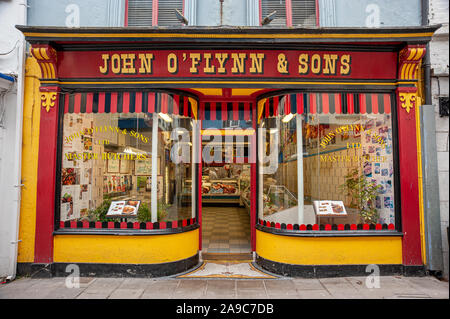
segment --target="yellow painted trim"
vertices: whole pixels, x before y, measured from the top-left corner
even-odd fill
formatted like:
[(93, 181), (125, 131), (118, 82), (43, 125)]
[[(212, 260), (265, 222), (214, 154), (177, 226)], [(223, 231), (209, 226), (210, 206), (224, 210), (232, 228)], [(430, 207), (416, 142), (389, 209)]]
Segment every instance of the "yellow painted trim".
[(259, 101), (258, 102), (258, 110), (257, 108), (258, 114), (257, 123), (259, 124), (262, 117), (263, 111), (264, 109), (264, 105), (267, 99), (263, 99)]
[(197, 120), (198, 116), (198, 104), (196, 100), (192, 98), (189, 97), (188, 100), (190, 101), (193, 115), (194, 119)]
[(367, 264), (402, 264), (402, 242), (401, 237), (396, 236), (388, 237), (381, 236), (365, 237), (297, 237), (276, 235), (256, 230), (256, 253), (265, 259), (281, 263), (301, 265), (322, 265)]
[(56, 235), (54, 238), (54, 262), (77, 263), (102, 263), (125, 264), (154, 264), (172, 262), (185, 259), (193, 256), (198, 253), (199, 241), (199, 236), (198, 229), (187, 232), (167, 235), (137, 236), (92, 235)]
[(308, 39), (345, 38), (359, 38), (357, 39), (366, 38), (370, 39), (375, 38), (403, 38), (426, 37), (431, 37), (434, 32), (414, 33), (398, 33), (393, 34), (389, 33), (371, 34), (341, 34), (337, 33), (311, 34), (300, 34), (296, 33), (284, 34), (193, 34), (171, 33), (112, 33), (108, 34), (92, 33), (71, 33), (29, 32), (24, 32), (25, 36), (30, 38), (35, 37), (71, 38), (204, 38), (208, 39), (223, 38), (232, 38), (259, 39), (263, 38), (298, 39)]
[(49, 81), (48, 83), (60, 84), (64, 85), (65, 84), (117, 84), (123, 85), (130, 84), (186, 84), (190, 85), (194, 83), (205, 84), (297, 84), (330, 85), (376, 85), (391, 86), (396, 85), (401, 82), (306, 82), (298, 81), (296, 82), (284, 81), (281, 78), (280, 81), (200, 81), (196, 80), (190, 81), (94, 81), (90, 82), (76, 81)]
[(421, 149), (420, 116), (421, 97), (420, 99), (419, 95), (416, 99), (416, 106), (415, 110), (416, 122), (416, 132), (417, 154), (418, 176), (419, 202), (420, 229), (421, 251), (422, 261), (425, 265), (427, 260), (426, 255), (425, 228), (424, 221), (424, 208), (423, 185), (422, 157)]
[(23, 125), (22, 132), (23, 136), (22, 145), (22, 161), (21, 176), (24, 186), (21, 191), (21, 199), (20, 203), (21, 209), (19, 224), (19, 235), (18, 254), (17, 261), (20, 263), (28, 263), (34, 261), (36, 217), (37, 172), (38, 163), (39, 141), (41, 102), (39, 90), (40, 84), (41, 70), (35, 57), (28, 57), (25, 63), (25, 80), (24, 91), (23, 114)]

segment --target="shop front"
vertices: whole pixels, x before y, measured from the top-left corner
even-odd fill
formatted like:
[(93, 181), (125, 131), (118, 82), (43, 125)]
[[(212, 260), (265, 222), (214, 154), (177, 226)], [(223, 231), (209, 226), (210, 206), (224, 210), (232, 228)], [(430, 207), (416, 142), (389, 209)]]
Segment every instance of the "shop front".
[(195, 268), (206, 254), (219, 254), (225, 259), (236, 254), (252, 256), (257, 266), (275, 273), (291, 276), (366, 275), (366, 265), (376, 264), (384, 274), (423, 273), (425, 260), (421, 190), (420, 137), (417, 113), (421, 103), (421, 60), (435, 27), (399, 29), (328, 29), (216, 28), (147, 29), (47, 28), (20, 26), (31, 46), (30, 53), (40, 67), (39, 99), (40, 115), (34, 121), (39, 128), (39, 145), (36, 160), (34, 210), (23, 211), (21, 219), (21, 235), (28, 239), (19, 244), (19, 273), (45, 268), (53, 275), (64, 275), (68, 264), (78, 264), (82, 274), (99, 275), (166, 276)]

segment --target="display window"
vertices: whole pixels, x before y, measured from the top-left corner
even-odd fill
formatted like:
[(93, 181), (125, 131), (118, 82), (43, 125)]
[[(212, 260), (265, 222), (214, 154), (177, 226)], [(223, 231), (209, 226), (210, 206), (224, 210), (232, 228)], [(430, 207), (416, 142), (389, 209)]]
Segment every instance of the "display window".
[(258, 213), (259, 223), (264, 226), (296, 230), (348, 230), (395, 229), (398, 219), (396, 213), (396, 172), (391, 94), (331, 93), (297, 93), (273, 97), (262, 100), (258, 103), (260, 116), (258, 133), (259, 165), (259, 192)]
[(194, 224), (196, 219), (195, 180), (196, 163), (193, 159), (196, 138), (194, 138), (196, 123), (194, 116), (196, 101), (190, 97), (158, 92), (106, 92), (104, 93), (78, 93), (61, 95), (64, 112), (61, 119), (60, 176), (57, 217), (61, 228), (129, 228), (138, 229), (175, 228)]

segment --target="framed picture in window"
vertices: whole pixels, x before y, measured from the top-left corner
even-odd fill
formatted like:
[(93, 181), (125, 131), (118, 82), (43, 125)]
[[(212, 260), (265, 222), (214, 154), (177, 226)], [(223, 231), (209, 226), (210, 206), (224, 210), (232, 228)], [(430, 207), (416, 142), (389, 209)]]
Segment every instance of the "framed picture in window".
[(151, 175), (152, 173), (152, 159), (150, 158), (146, 158), (148, 159), (140, 160), (136, 160), (135, 163), (135, 175), (139, 176), (146, 175)]
[(108, 169), (108, 173), (119, 173), (120, 171), (120, 159), (116, 159), (112, 158), (110, 159), (108, 159), (107, 165)]

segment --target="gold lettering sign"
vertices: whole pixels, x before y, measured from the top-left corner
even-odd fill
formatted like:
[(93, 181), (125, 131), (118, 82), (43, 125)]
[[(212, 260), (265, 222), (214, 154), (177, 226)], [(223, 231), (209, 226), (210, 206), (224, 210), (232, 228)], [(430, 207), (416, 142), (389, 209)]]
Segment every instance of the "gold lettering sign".
[[(343, 54), (298, 53), (298, 55), (285, 52), (274, 56), (260, 52), (228, 52), (216, 52), (212, 53), (204, 52), (167, 52), (166, 61), (157, 61), (159, 67), (165, 63), (168, 74), (176, 74), (181, 70), (187, 69), (187, 73), (194, 74), (217, 75), (236, 75), (259, 74), (264, 75), (265, 71), (270, 69), (280, 75), (320, 75), (331, 76), (335, 75), (348, 76), (351, 72), (351, 54)], [(132, 53), (107, 53), (101, 54), (98, 69), (100, 73), (104, 75), (111, 74), (115, 75), (130, 74), (152, 74), (154, 62), (160, 53), (158, 52), (136, 54)]]

